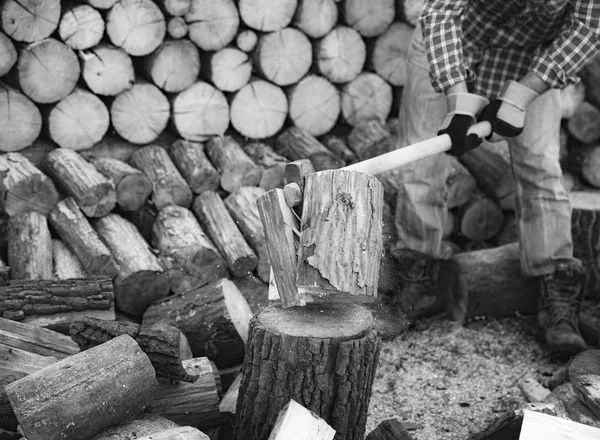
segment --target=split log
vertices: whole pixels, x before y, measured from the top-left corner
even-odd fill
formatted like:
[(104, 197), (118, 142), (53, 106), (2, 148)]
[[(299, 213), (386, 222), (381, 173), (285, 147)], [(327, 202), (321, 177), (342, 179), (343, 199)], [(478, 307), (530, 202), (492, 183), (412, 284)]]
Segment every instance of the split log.
[(504, 217), (502, 209), (492, 199), (488, 197), (480, 190), (475, 190), (468, 202), (462, 205), (459, 211), (460, 222), (459, 229), (462, 235), (473, 241), (481, 241), (490, 239), (496, 236), (502, 227), (504, 222)]
[(58, 202), (48, 217), (50, 224), (54, 230), (71, 251), (75, 254), (82, 265), (85, 272), (88, 276), (103, 276), (111, 278), (115, 277), (118, 271), (118, 266), (109, 249), (100, 239), (79, 207), (72, 198), (67, 198)]
[(365, 440), (415, 440), (397, 419), (389, 419), (383, 421), (372, 431), (366, 436)]
[(18, 55), (15, 47), (11, 39), (7, 35), (0, 31), (0, 76), (3, 76), (8, 73), (15, 64), (16, 64)]
[(116, 191), (112, 182), (105, 177), (90, 163), (85, 160), (75, 151), (62, 148), (58, 148), (47, 154), (44, 167), (50, 176), (79, 206), (85, 215), (89, 217), (101, 217), (112, 211), (116, 203)]
[(200, 54), (197, 46), (187, 39), (182, 39), (178, 40), (166, 40), (154, 51), (142, 59), (141, 67), (146, 76), (157, 86), (164, 91), (170, 93), (175, 93), (183, 91), (194, 83), (200, 72)]
[(35, 212), (29, 212), (16, 215), (10, 218), (8, 232), (8, 262), (10, 269), (10, 278), (14, 280), (48, 280), (53, 278), (52, 251), (52, 241), (46, 217), (42, 214)]
[(222, 92), (206, 82), (198, 81), (190, 87), (174, 96), (172, 100), (171, 122), (174, 128), (181, 137), (188, 140), (202, 142), (215, 135), (223, 135), (228, 128), (230, 120), (229, 105), (225, 96)]
[(152, 192), (152, 183), (150, 179), (139, 170), (118, 159), (106, 158), (91, 159), (91, 162), (101, 174), (111, 180), (116, 190), (117, 204), (123, 209), (127, 211), (138, 211), (146, 202)]
[(92, 440), (128, 440), (132, 438), (140, 439), (140, 436), (157, 435), (165, 431), (179, 427), (177, 424), (163, 417), (145, 412), (141, 412), (137, 417), (132, 420), (124, 422), (120, 424), (109, 427), (93, 438)]
[(600, 140), (600, 110), (594, 105), (586, 101), (585, 101), (578, 106), (573, 115), (567, 122), (567, 129), (570, 135), (585, 144), (591, 144)]
[(253, 79), (233, 96), (231, 103), (231, 125), (242, 135), (251, 139), (263, 139), (275, 135), (284, 125), (288, 112), (288, 101), (282, 89), (276, 85), (260, 79)]
[(110, 120), (108, 109), (102, 100), (87, 90), (77, 87), (72, 93), (53, 106), (48, 113), (47, 120), (47, 128), (49, 136), (58, 146), (78, 151), (88, 149), (100, 141), (108, 131)]
[(74, 90), (80, 75), (80, 67), (75, 52), (67, 45), (53, 38), (48, 38), (29, 45), (20, 50), (16, 70), (16, 76), (19, 86), (23, 93), (36, 103), (47, 104), (59, 101), (67, 96)]
[(141, 316), (150, 302), (166, 297), (170, 288), (168, 278), (161, 267), (157, 258), (150, 249), (147, 243), (132, 223), (115, 214), (110, 214), (95, 221), (93, 225), (101, 239), (105, 242), (119, 265), (119, 271), (115, 279), (115, 289), (116, 307), (121, 311), (133, 316)]
[(86, 274), (85, 269), (75, 254), (59, 239), (52, 239), (52, 246), (53, 272), (53, 279), (57, 280), (61, 280), (77, 278), (85, 278)]
[(33, 211), (46, 215), (52, 210), (59, 198), (57, 190), (52, 180), (35, 166), (20, 153), (7, 153), (0, 156), (0, 175), (2, 178), (4, 210), (10, 216)]
[(205, 153), (205, 148), (203, 144), (179, 139), (168, 148), (168, 153), (176, 166), (188, 184), (193, 193), (199, 194), (206, 190), (218, 190), (220, 183), (220, 176), (214, 165), (210, 162)]
[(312, 440), (333, 440), (336, 434), (335, 430), (325, 421), (292, 399), (280, 410), (280, 411), (269, 437), (270, 440), (300, 440), (308, 438)]
[(573, 172), (578, 176), (586, 183), (596, 188), (600, 188), (600, 172), (598, 172), (598, 167), (600, 164), (600, 146), (581, 145), (569, 149), (566, 166), (569, 170)]
[(391, 111), (393, 96), (392, 86), (377, 74), (369, 72), (362, 72), (354, 79), (343, 86), (341, 96), (341, 109), (342, 115), (346, 122), (353, 126), (364, 120), (373, 119), (378, 119), (381, 121), (386, 121)]
[(196, 216), (212, 241), (223, 256), (231, 273), (235, 276), (241, 277), (246, 275), (256, 269), (258, 262), (258, 258), (246, 241), (228, 211), (223, 201), (219, 195), (212, 191), (206, 191), (196, 197), (193, 206), (193, 211)]
[(233, 92), (237, 91), (247, 84), (251, 80), (253, 66), (248, 54), (238, 49), (231, 47), (226, 47), (217, 51), (206, 54), (202, 64), (203, 70), (202, 75), (218, 89), (224, 92)]
[(312, 39), (322, 38), (331, 31), (338, 21), (338, 9), (335, 0), (299, 0), (293, 20), (293, 25), (299, 29)]
[(186, 335), (195, 357), (208, 357), (220, 368), (238, 365), (242, 362), (244, 354), (244, 344), (248, 337), (248, 327), (252, 313), (246, 301), (233, 282), (226, 278), (199, 288), (195, 289), (157, 301), (150, 305), (144, 315), (142, 324), (146, 326), (158, 323), (164, 323), (175, 326)]
[(261, 170), (245, 152), (237, 141), (232, 136), (224, 136), (222, 137), (214, 137), (205, 144), (205, 151), (208, 157), (214, 165), (220, 176), (220, 186), (226, 191), (230, 193), (243, 186), (258, 186), (261, 176)]
[(160, 46), (166, 34), (166, 21), (164, 16), (157, 5), (150, 0), (120, 0), (106, 13), (106, 33), (112, 44), (123, 49), (132, 56), (142, 56), (150, 54)]
[(316, 171), (342, 167), (344, 165), (339, 158), (335, 156), (309, 132), (296, 126), (290, 126), (277, 137), (275, 141), (275, 148), (278, 153), (292, 160), (309, 159), (313, 165)]
[(406, 23), (398, 21), (394, 23), (381, 35), (376, 39), (370, 52), (370, 56), (369, 63), (373, 68), (375, 72), (395, 87), (402, 87), (406, 84), (406, 80), (408, 61), (408, 50), (412, 37), (414, 31), (414, 27)]
[(61, 0), (55, 0), (39, 1), (37, 0), (6, 0), (2, 5), (0, 25), (3, 31), (15, 41), (30, 43), (39, 41), (50, 36), (57, 28), (59, 23), (61, 12)]
[(384, 33), (392, 23), (395, 17), (395, 0), (378, 0), (370, 2), (365, 2), (361, 0), (345, 0), (343, 7), (343, 14), (345, 22), (350, 26), (358, 31), (365, 38), (376, 37)]
[(396, 147), (396, 139), (392, 134), (385, 126), (381, 120), (377, 119), (370, 119), (361, 121), (353, 127), (347, 137), (348, 146), (356, 155), (361, 160), (365, 160), (393, 151)]
[(324, 37), (316, 42), (314, 50), (315, 56), (315, 64), (321, 74), (335, 84), (343, 84), (354, 80), (362, 70), (365, 64), (367, 51), (365, 43), (358, 32), (350, 27), (338, 25)]
[(349, 147), (345, 139), (337, 135), (329, 134), (322, 138), (321, 141), (325, 147), (329, 149), (334, 155), (341, 158), (344, 163), (348, 165), (353, 164), (359, 161), (358, 157), (356, 155)]
[(133, 86), (117, 95), (111, 105), (110, 110), (111, 122), (116, 132), (123, 138), (135, 144), (146, 144), (156, 140), (159, 135), (167, 126), (170, 114), (170, 105), (168, 100), (158, 87), (152, 84), (141, 81), (137, 81)]
[(567, 419), (549, 415), (541, 412), (526, 410), (524, 412), (523, 421), (519, 438), (521, 440), (556, 440), (567, 437), (576, 438), (582, 440), (590, 440), (597, 439), (600, 434), (600, 429), (584, 425)]
[(5, 152), (19, 151), (31, 144), (40, 134), (42, 126), (42, 119), (40, 111), (32, 101), (26, 96), (16, 89), (0, 82), (0, 119), (5, 122), (0, 125), (0, 151)]
[(281, 30), (290, 24), (292, 20), (298, 4), (298, 0), (277, 0), (273, 1), (265, 0), (240, 0), (238, 6), (241, 20), (250, 28), (263, 32), (272, 32)]
[(289, 105), (289, 117), (293, 124), (298, 127), (307, 131), (314, 136), (321, 136), (331, 131), (335, 125), (341, 112), (341, 103), (339, 93), (336, 87), (325, 78), (315, 75), (308, 75), (287, 90), (287, 94)]
[(208, 440), (211, 438), (201, 431), (197, 429), (192, 427), (187, 426), (185, 427), (181, 427), (169, 429), (169, 430), (157, 433), (150, 436), (139, 437), (139, 440)]
[(252, 52), (255, 48), (258, 42), (258, 38), (257, 33), (250, 29), (244, 29), (239, 32), (236, 37), (236, 46), (242, 51), (247, 53)]
[(227, 267), (221, 255), (204, 231), (190, 210), (182, 207), (172, 205), (165, 207), (158, 213), (152, 229), (152, 246), (159, 251), (160, 260), (169, 278), (172, 293), (178, 294), (219, 280), (227, 275)]
[(84, 4), (66, 6), (68, 7), (63, 12), (58, 29), (58, 33), (62, 41), (75, 50), (82, 50), (89, 49), (99, 44), (105, 32), (105, 22), (100, 12), (91, 6)]
[(167, 15), (175, 17), (179, 17), (184, 15), (189, 12), (190, 8), (191, 8), (192, 0), (156, 0), (156, 2)]
[[(267, 439), (279, 412), (291, 398), (322, 418), (337, 432), (340, 439), (363, 439), (367, 414), (365, 408), (371, 393), (371, 388), (380, 350), (380, 343), (373, 326), (373, 316), (366, 308), (356, 304), (316, 304), (298, 308), (266, 308), (252, 320), (251, 324), (237, 406), (234, 439)], [(268, 372), (270, 380), (256, 382), (251, 378), (262, 377)], [(311, 382), (317, 371), (321, 379), (318, 385)], [(325, 352), (338, 354), (334, 359), (320, 355)], [(303, 387), (292, 386), (298, 381), (303, 382)], [(268, 347), (281, 347), (276, 350), (264, 350)]]
[(233, 41), (239, 26), (240, 18), (235, 3), (231, 0), (192, 0), (190, 11), (185, 14), (185, 20), (188, 24), (189, 34), (188, 38), (192, 41), (203, 51), (216, 51), (223, 48)]
[(260, 142), (249, 142), (241, 145), (246, 154), (258, 165), (262, 168), (261, 178), (258, 186), (267, 191), (276, 188), (282, 188), (285, 183), (285, 164), (289, 161), (285, 157), (275, 152), (270, 145)]
[(159, 210), (168, 205), (172, 204), (184, 207), (189, 207), (192, 202), (193, 195), (190, 188), (171, 159), (166, 149), (158, 146), (148, 146), (140, 149), (131, 156), (131, 163), (145, 174), (152, 182), (153, 189), (152, 196), (152, 201), (156, 208)]
[(114, 46), (104, 43), (102, 43), (97, 46), (87, 51), (80, 51), (79, 56), (81, 67), (81, 76), (90, 90), (97, 95), (111, 96), (115, 96), (129, 89), (133, 86), (135, 79), (134, 69), (131, 57), (123, 50)]
[(571, 84), (561, 90), (561, 99), (562, 119), (570, 119), (575, 113), (577, 109), (585, 100), (586, 88), (582, 81), (575, 84)]
[(569, 195), (572, 206), (571, 231), (573, 239), (573, 252), (575, 257), (580, 259), (586, 269), (586, 276), (583, 290), (587, 298), (600, 298), (600, 268), (598, 265), (598, 259), (600, 256), (600, 248), (598, 244), (600, 239), (600, 193), (588, 192), (574, 192)]
[[(22, 430), (29, 440), (49, 440), (67, 437), (74, 440), (90, 438), (109, 426), (119, 423), (139, 413), (151, 400), (157, 388), (154, 369), (146, 356), (131, 337), (124, 335), (102, 345), (62, 360), (50, 366), (8, 385), (6, 391)], [(98, 399), (90, 399), (89, 395), (102, 396)], [(65, 387), (66, 382), (71, 386)]]
[(175, 39), (181, 39), (188, 35), (188, 26), (184, 18), (180, 16), (175, 16), (177, 17), (172, 17), (168, 19), (167, 24), (167, 34), (170, 38)]

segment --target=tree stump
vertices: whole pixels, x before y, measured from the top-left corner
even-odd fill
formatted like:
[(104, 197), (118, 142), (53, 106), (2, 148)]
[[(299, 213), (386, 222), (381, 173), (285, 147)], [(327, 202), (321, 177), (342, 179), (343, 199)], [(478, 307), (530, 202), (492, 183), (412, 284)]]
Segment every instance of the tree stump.
[(362, 306), (355, 304), (310, 304), (306, 306), (286, 309), (267, 307), (251, 321), (237, 406), (234, 440), (266, 440), (274, 426), (279, 413), (288, 402), (293, 399), (325, 420), (337, 433), (335, 440), (363, 439), (371, 390), (380, 351), (380, 341), (376, 334), (372, 313)]

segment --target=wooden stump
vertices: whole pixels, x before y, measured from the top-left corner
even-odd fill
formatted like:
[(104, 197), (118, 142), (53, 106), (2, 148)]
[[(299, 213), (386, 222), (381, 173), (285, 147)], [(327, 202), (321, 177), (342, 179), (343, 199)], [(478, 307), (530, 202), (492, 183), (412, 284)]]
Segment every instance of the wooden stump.
[(0, 125), (0, 151), (5, 152), (19, 151), (31, 144), (40, 134), (42, 126), (42, 119), (40, 111), (34, 103), (26, 96), (16, 89), (0, 82), (0, 119), (5, 122)]
[(315, 44), (315, 63), (320, 73), (332, 82), (338, 84), (346, 83), (355, 79), (362, 70), (365, 64), (367, 51), (365, 43), (358, 32), (351, 27), (343, 26), (336, 26), (333, 30)]
[(380, 342), (374, 329), (374, 321), (370, 311), (362, 306), (354, 304), (310, 304), (304, 307), (298, 307), (287, 309), (265, 308), (251, 323), (237, 406), (234, 438), (252, 440), (267, 439), (280, 411), (292, 398), (325, 420), (337, 432), (336, 439), (363, 439), (372, 385), (379, 356)]
[(224, 136), (222, 137), (214, 137), (205, 144), (205, 152), (220, 174), (220, 186), (226, 191), (230, 193), (238, 189), (243, 186), (258, 186), (261, 176), (261, 170), (245, 152), (239, 143), (232, 136)]
[(42, 214), (36, 212), (20, 213), (10, 218), (8, 232), (8, 262), (10, 269), (10, 278), (14, 280), (28, 280), (37, 279), (48, 280), (53, 278), (52, 271), (52, 242), (46, 217)]
[(239, 25), (240, 19), (236, 6), (233, 0), (192, 0), (190, 10), (185, 15), (185, 20), (188, 25), (189, 35), (189, 39), (195, 43), (202, 51), (216, 51), (221, 49), (228, 45), (235, 37)]
[(600, 194), (589, 192), (572, 192), (570, 196), (573, 209), (571, 224), (571, 229), (574, 247), (573, 252), (575, 257), (580, 259), (586, 269), (586, 277), (583, 289), (584, 293), (588, 299), (596, 299), (600, 298), (600, 267), (597, 260), (600, 256)]
[(361, 72), (357, 77), (347, 84), (343, 86), (342, 91), (341, 102), (342, 116), (352, 126), (356, 125), (362, 121), (370, 119), (378, 119), (383, 122), (386, 121), (391, 111), (393, 96), (392, 86), (380, 76), (374, 73), (368, 72)]
[(265, 32), (271, 32), (280, 30), (289, 25), (293, 18), (297, 5), (297, 0), (240, 0), (238, 6), (241, 19), (247, 26), (258, 31)]
[(93, 47), (100, 43), (105, 31), (105, 23), (103, 18), (99, 11), (88, 5), (83, 4), (67, 6), (62, 15), (58, 30), (59, 35), (62, 41), (75, 50), (85, 50)]
[(299, 29), (312, 39), (322, 38), (331, 31), (338, 21), (338, 9), (335, 0), (299, 0), (295, 15), (294, 14), (293, 25)]
[(104, 43), (102, 43), (97, 46), (87, 51), (80, 51), (79, 56), (82, 71), (81, 76), (90, 90), (97, 95), (111, 96), (115, 96), (129, 89), (133, 86), (135, 79), (134, 69), (131, 57), (123, 50), (114, 46)]
[(38, 41), (50, 36), (55, 31), (58, 26), (61, 14), (61, 4), (60, 0), (47, 0), (43, 1), (33, 0), (6, 0), (2, 5), (0, 26), (4, 32), (16, 41), (29, 43)]

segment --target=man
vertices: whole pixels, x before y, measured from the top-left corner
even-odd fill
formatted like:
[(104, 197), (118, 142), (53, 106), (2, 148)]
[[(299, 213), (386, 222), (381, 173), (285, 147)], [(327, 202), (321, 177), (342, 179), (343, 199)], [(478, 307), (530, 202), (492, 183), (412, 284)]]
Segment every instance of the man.
[[(453, 146), (449, 154), (460, 155), (482, 143), (477, 136), (468, 134), (469, 127), (478, 120), (488, 120), (493, 127), (492, 142), (506, 139), (509, 143), (515, 187), (522, 274), (539, 279), (538, 323), (543, 331), (547, 346), (554, 352), (573, 354), (587, 348), (577, 328), (583, 272), (581, 262), (573, 258), (570, 203), (562, 183), (562, 174), (559, 162), (559, 133), (561, 118), (560, 89), (576, 81), (576, 74), (600, 49), (600, 1), (534, 0), (425, 0), (424, 9), (409, 49), (408, 77), (400, 109), (400, 122), (404, 138), (399, 141), (407, 145), (444, 133), (450, 134)], [(444, 201), (445, 183), (449, 167), (447, 154), (439, 154), (403, 167), (396, 211), (396, 225), (400, 239), (394, 253), (403, 264), (403, 295), (430, 295), (444, 284), (439, 275), (452, 270), (452, 250), (441, 238), (448, 211)]]

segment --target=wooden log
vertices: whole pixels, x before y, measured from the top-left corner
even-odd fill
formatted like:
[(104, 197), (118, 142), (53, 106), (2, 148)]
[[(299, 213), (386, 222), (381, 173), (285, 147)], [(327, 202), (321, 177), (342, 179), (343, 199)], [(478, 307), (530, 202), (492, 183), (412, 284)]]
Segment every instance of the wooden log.
[(258, 186), (268, 191), (275, 188), (282, 188), (285, 183), (285, 164), (289, 161), (285, 157), (275, 152), (271, 146), (262, 142), (241, 143), (242, 148), (247, 155), (262, 169), (260, 183), (259, 181)]
[(575, 257), (580, 259), (586, 269), (586, 275), (583, 290), (587, 298), (594, 299), (600, 298), (600, 269), (597, 263), (600, 253), (598, 242), (600, 231), (599, 219), (598, 215), (600, 211), (600, 194), (593, 192), (574, 192), (569, 195), (573, 209), (571, 221), (571, 232), (573, 239), (573, 252)]
[(166, 34), (166, 20), (159, 7), (150, 0), (120, 0), (106, 13), (106, 33), (112, 44), (123, 49), (132, 56), (142, 56), (150, 54), (160, 46)]
[[(447, 193), (445, 197), (446, 203), (449, 209), (460, 207), (466, 204), (473, 199), (473, 195), (477, 187), (477, 182), (474, 177), (462, 163), (455, 157), (450, 157), (450, 170), (446, 181)], [(488, 231), (485, 239), (492, 238), (491, 231)], [(481, 221), (488, 225), (488, 218), (481, 218)], [(487, 215), (489, 211), (481, 211), (480, 216)], [(503, 216), (499, 219), (504, 220)]]
[(172, 17), (167, 20), (167, 34), (170, 38), (175, 39), (181, 39), (188, 35), (188, 26), (184, 18), (180, 16), (175, 16), (177, 17)]
[(189, 39), (195, 43), (202, 51), (216, 51), (223, 48), (233, 41), (239, 26), (240, 18), (235, 3), (231, 0), (192, 0), (191, 7), (188, 13), (185, 14), (185, 20), (188, 25), (189, 35)]
[(585, 100), (586, 88), (582, 81), (575, 84), (571, 84), (561, 90), (561, 99), (562, 119), (570, 119), (575, 113), (577, 109)]
[(110, 427), (104, 430), (91, 440), (126, 440), (132, 438), (140, 438), (140, 436), (157, 435), (165, 431), (179, 427), (177, 424), (163, 417), (146, 412), (142, 412), (133, 419)]
[(220, 176), (214, 165), (210, 162), (205, 152), (205, 148), (203, 144), (179, 139), (169, 147), (168, 151), (169, 155), (195, 195), (199, 194), (206, 190), (218, 190), (220, 183)]
[[(8, 385), (6, 391), (22, 429), (28, 439), (58, 439), (67, 437), (73, 439), (88, 439), (110, 426), (125, 420), (139, 413), (151, 400), (157, 388), (154, 369), (146, 356), (131, 337), (124, 335), (102, 345), (62, 360), (50, 366)], [(100, 399), (89, 399), (90, 393), (103, 397)], [(65, 387), (64, 383), (71, 383), (70, 387)]]
[(562, 418), (557, 417), (534, 411), (525, 410), (519, 440), (558, 440), (569, 436), (583, 440), (592, 440), (596, 438), (600, 435), (600, 429), (588, 426)]
[(199, 220), (201, 225), (217, 248), (223, 256), (228, 267), (232, 274), (239, 277), (244, 276), (255, 270), (258, 264), (258, 259), (255, 253), (246, 241), (235, 222), (227, 210), (225, 204), (219, 195), (212, 191), (205, 191), (194, 199), (193, 208), (193, 212)]
[(252, 313), (245, 299), (233, 282), (226, 278), (199, 288), (190, 290), (155, 302), (149, 306), (144, 315), (142, 325), (152, 325), (156, 323), (166, 323), (174, 326), (186, 335), (195, 357), (208, 357), (220, 368), (238, 365), (242, 362), (244, 354), (244, 345), (248, 335), (248, 327)]
[(174, 96), (171, 101), (172, 108), (171, 119), (172, 126), (181, 137), (188, 140), (202, 142), (216, 135), (223, 135), (228, 128), (230, 120), (229, 105), (225, 96), (222, 92), (206, 82), (197, 81), (190, 87)]
[(321, 141), (325, 147), (329, 149), (334, 155), (341, 158), (344, 163), (348, 165), (353, 164), (359, 161), (358, 157), (356, 155), (349, 147), (345, 139), (337, 135), (329, 134), (322, 138)]
[(123, 209), (127, 211), (135, 211), (140, 209), (146, 202), (152, 192), (152, 183), (150, 179), (139, 170), (118, 159), (106, 158), (91, 159), (91, 162), (101, 174), (111, 180), (116, 190), (117, 204)]
[(179, 335), (180, 340), (179, 343), (179, 359), (183, 361), (186, 360), (192, 359), (193, 357), (192, 351), (186, 336), (178, 329), (176, 327), (166, 324), (158, 323), (151, 326), (152, 329), (156, 329), (165, 331), (172, 330), (176, 331)]
[(576, 174), (584, 182), (596, 188), (600, 188), (600, 174), (597, 169), (600, 162), (600, 147), (596, 145), (581, 145), (569, 149), (568, 155), (566, 163), (566, 168)]
[(575, 422), (598, 428), (600, 428), (600, 420), (580, 398), (571, 382), (567, 382), (555, 388), (549, 396), (543, 401), (555, 405), (565, 413), (560, 415)]
[(519, 380), (518, 387), (521, 392), (525, 398), (527, 402), (541, 402), (552, 392), (539, 383), (532, 374), (528, 374)]
[(169, 278), (172, 292), (176, 294), (200, 287), (219, 280), (227, 275), (227, 267), (223, 258), (215, 246), (210, 240), (190, 210), (179, 206), (171, 205), (160, 210), (152, 228), (152, 246), (159, 251), (161, 262)]
[(136, 211), (123, 211), (119, 214), (134, 224), (148, 243), (152, 243), (152, 231), (158, 212), (155, 206), (148, 201), (143, 207)]
[(403, 87), (406, 82), (408, 59), (407, 55), (410, 42), (414, 31), (414, 27), (404, 22), (397, 21), (387, 28), (384, 33), (377, 37), (370, 52), (369, 64), (372, 65), (375, 72), (395, 87)]
[(396, 147), (396, 139), (392, 134), (379, 119), (371, 119), (361, 121), (353, 127), (347, 137), (348, 146), (356, 155), (361, 160), (365, 160), (393, 151)]
[(594, 105), (584, 100), (577, 108), (572, 116), (567, 123), (567, 128), (570, 135), (585, 144), (591, 144), (600, 140), (600, 129), (598, 128), (600, 120), (600, 110)]
[(376, 37), (384, 33), (392, 23), (395, 17), (395, 0), (378, 0), (366, 3), (360, 0), (345, 0), (343, 7), (343, 14), (345, 22), (350, 26), (358, 31), (362, 36), (367, 38)]
[(184, 15), (189, 12), (190, 8), (191, 8), (192, 0), (157, 0), (156, 2), (167, 15), (175, 17), (179, 17)]
[(50, 36), (57, 28), (59, 23), (61, 12), (61, 4), (60, 0), (50, 0), (41, 2), (36, 0), (8, 0), (3, 2), (0, 16), (1, 16), (0, 26), (2, 30), (15, 41), (29, 43), (39, 41)]
[(0, 76), (3, 76), (8, 73), (15, 64), (16, 64), (18, 55), (15, 47), (11, 39), (7, 35), (0, 31)]
[[(369, 399), (380, 348), (380, 342), (373, 327), (373, 316), (365, 307), (355, 304), (310, 304), (305, 307), (284, 309), (278, 308), (266, 308), (252, 320), (251, 324), (237, 406), (234, 439), (267, 439), (279, 412), (291, 398), (322, 418), (337, 432), (340, 439), (363, 439), (366, 421), (365, 401)], [(271, 380), (252, 383), (252, 377), (262, 377), (268, 370)], [(322, 382), (311, 384), (317, 371)], [(338, 354), (334, 358), (318, 355), (325, 352)], [(293, 386), (299, 379), (304, 385), (300, 387)], [(263, 351), (268, 347), (280, 347), (280, 349)]]
[(134, 69), (131, 57), (123, 50), (114, 46), (104, 43), (85, 51), (80, 51), (79, 56), (81, 67), (81, 75), (86, 84), (91, 91), (96, 94), (106, 96), (115, 96), (129, 89), (133, 86), (135, 79)]
[(116, 307), (121, 311), (133, 316), (141, 316), (150, 302), (166, 297), (170, 288), (168, 278), (161, 267), (157, 258), (150, 249), (147, 243), (133, 224), (120, 216), (111, 213), (106, 216), (96, 220), (93, 225), (98, 234), (111, 251), (119, 266), (119, 271), (115, 279), (115, 291)]
[(141, 67), (146, 76), (157, 86), (164, 91), (170, 93), (176, 93), (184, 90), (193, 84), (198, 76), (200, 71), (200, 54), (198, 48), (190, 41), (186, 39), (173, 40), (167, 39), (154, 51), (142, 59)]
[(404, 21), (412, 25), (412, 26), (416, 26), (421, 15), (423, 8), (424, 0), (396, 0), (396, 11), (399, 18)]
[(397, 419), (389, 419), (383, 421), (377, 425), (378, 426), (366, 436), (365, 440), (415, 440)]
[(303, 439), (320, 440), (333, 440), (336, 434), (335, 430), (321, 418), (298, 403), (292, 398), (280, 411), (270, 435), (268, 439), (275, 440), (294, 439), (299, 440)]
[(66, 198), (57, 203), (53, 210), (49, 214), (48, 219), (53, 229), (67, 246), (76, 256), (81, 263), (85, 272), (89, 276), (104, 276), (112, 279), (118, 273), (118, 266), (107, 246), (101, 241), (98, 235), (94, 230), (80, 208), (72, 198)]
[(230, 193), (243, 186), (257, 186), (261, 178), (261, 170), (245, 152), (237, 141), (232, 136), (223, 136), (221, 137), (214, 137), (205, 144), (205, 151), (208, 157), (214, 165), (220, 176), (220, 186), (226, 191)]
[(47, 153), (58, 147), (52, 141), (43, 136), (40, 136), (31, 144), (27, 147), (19, 151), (19, 153), (26, 157), (36, 168), (41, 169)]
[(251, 139), (264, 139), (274, 135), (284, 126), (288, 111), (288, 101), (282, 89), (276, 85), (260, 79), (253, 79), (236, 93), (231, 100), (231, 125), (242, 135)]
[(14, 280), (48, 280), (53, 278), (52, 271), (52, 242), (46, 217), (42, 214), (35, 212), (26, 212), (11, 217), (9, 221), (8, 236), (8, 262), (10, 269), (10, 278)]
[(85, 278), (86, 274), (85, 269), (75, 254), (59, 239), (52, 239), (52, 246), (53, 274), (53, 279), (57, 280), (61, 280), (77, 278)]
[(333, 168), (338, 168), (344, 165), (339, 158), (335, 156), (309, 132), (296, 126), (291, 126), (276, 137), (275, 144), (275, 148), (278, 153), (292, 160), (309, 159), (313, 165), (315, 170), (320, 171)]
[(316, 67), (321, 74), (335, 84), (343, 84), (354, 80), (362, 70), (365, 64), (367, 51), (365, 43), (358, 32), (349, 26), (338, 25), (324, 37), (316, 42), (314, 50)]
[(76, 152), (70, 149), (58, 148), (47, 154), (44, 164), (44, 168), (65, 193), (73, 198), (87, 217), (101, 217), (111, 212), (116, 203), (116, 191), (112, 182), (105, 177), (90, 163), (85, 160)]
[(234, 92), (239, 90), (251, 80), (253, 66), (250, 58), (246, 52), (232, 47), (226, 47), (206, 55), (203, 65), (204, 70), (203, 76), (218, 89), (224, 92)]
[(22, 150), (33, 142), (39, 136), (42, 126), (42, 119), (40, 111), (29, 98), (16, 89), (0, 82), (0, 119), (5, 122), (0, 125), (0, 151), (5, 152), (10, 152)]
[(82, 4), (70, 5), (63, 11), (58, 30), (59, 38), (66, 44), (76, 50), (84, 50), (89, 49), (99, 44), (105, 32), (105, 23), (103, 18), (98, 10), (89, 5)]
[(171, 159), (166, 149), (158, 146), (146, 146), (135, 152), (131, 157), (131, 162), (134, 166), (142, 171), (152, 182), (153, 190), (151, 199), (156, 208), (159, 210), (170, 204), (186, 207), (191, 205), (193, 196), (192, 191)]
[(235, 421), (236, 407), (239, 394), (239, 389), (243, 375), (238, 374), (236, 378), (223, 396), (219, 404), (219, 409), (221, 416), (221, 434), (225, 438), (232, 438)]
[(294, 125), (307, 131), (314, 136), (321, 136), (331, 131), (335, 125), (341, 112), (341, 104), (339, 92), (333, 84), (323, 77), (315, 75), (307, 75), (296, 84), (287, 89), (287, 94), (289, 105), (289, 117)]
[(373, 119), (378, 119), (381, 121), (386, 121), (391, 111), (393, 97), (393, 93), (391, 85), (378, 75), (370, 72), (362, 72), (354, 79), (343, 86), (341, 96), (341, 109), (343, 118), (351, 125), (354, 126), (364, 120)]
[(472, 194), (471, 198), (465, 204), (461, 206), (459, 215), (460, 219), (459, 229), (462, 235), (471, 240), (478, 241), (491, 239), (497, 235), (502, 227), (504, 222), (504, 218), (502, 210), (492, 199), (488, 197), (480, 190), (476, 190)]
[(299, 0), (293, 20), (293, 25), (299, 29), (312, 39), (322, 38), (331, 31), (338, 21), (338, 9), (335, 0)]
[(277, 0), (273, 1), (263, 0), (240, 0), (238, 5), (240, 17), (246, 26), (252, 29), (263, 32), (272, 32), (281, 30), (290, 24), (292, 20), (298, 4), (297, 0)]
[(88, 150), (83, 150), (78, 153), (84, 158), (89, 161), (100, 158), (104, 158), (106, 157), (123, 161), (128, 163), (134, 152), (144, 147), (142, 146), (133, 144), (123, 139), (116, 135), (109, 132), (101, 141)]
[(12, 216), (33, 211), (37, 212), (43, 215), (47, 215), (57, 202), (59, 197), (58, 193), (52, 180), (35, 166), (21, 154), (16, 152), (0, 155), (0, 174), (2, 177), (2, 184), (4, 192), (4, 210), (10, 216)]
[(258, 42), (258, 35), (253, 30), (249, 29), (244, 29), (237, 34), (235, 42), (237, 47), (244, 52), (248, 53), (254, 50)]

